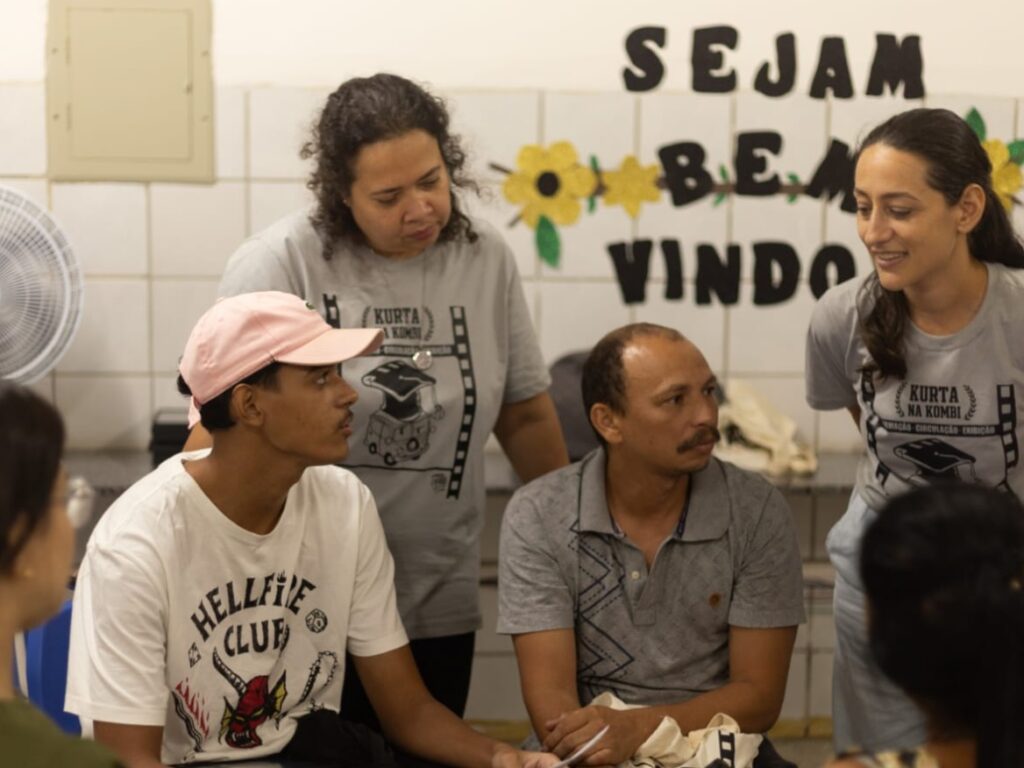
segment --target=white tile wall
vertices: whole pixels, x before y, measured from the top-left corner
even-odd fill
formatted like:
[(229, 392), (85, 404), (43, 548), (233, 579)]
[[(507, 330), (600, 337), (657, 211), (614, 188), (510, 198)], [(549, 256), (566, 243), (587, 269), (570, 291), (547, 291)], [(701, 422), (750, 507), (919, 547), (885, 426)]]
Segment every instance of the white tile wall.
[(256, 179), (303, 179), (308, 175), (309, 163), (299, 158), (299, 151), (310, 136), (310, 131), (329, 93), (326, 89), (309, 89), (270, 87), (252, 89), (249, 94), (249, 174)]
[(223, 86), (215, 88), (214, 97), (215, 133), (215, 174), (218, 179), (235, 178), (241, 179), (246, 176), (246, 142), (247, 138), (246, 125), (246, 106), (248, 95), (246, 88), (238, 86)]
[[(313, 194), (305, 186), (304, 182), (298, 181), (289, 182), (254, 182), (249, 185), (249, 213), (247, 233), (252, 234), (260, 232), (284, 216), (297, 210), (311, 207), (315, 201)], [(237, 241), (232, 247), (231, 252), (238, 246)]]
[(47, 166), (45, 102), (45, 91), (42, 83), (2, 83), (0, 87), (0, 136), (4, 137), (0, 145), (0, 168), (4, 175), (45, 175)]
[(519, 150), (525, 144), (538, 143), (540, 134), (540, 116), (541, 94), (534, 91), (508, 92), (486, 92), (462, 91), (447, 94), (451, 118), (451, 131), (462, 138), (464, 149), (467, 153), (467, 171), (477, 178), (492, 181), (502, 181), (505, 175), (491, 168), (491, 162), (514, 171)]
[(155, 374), (153, 378), (153, 413), (163, 408), (188, 409), (188, 399), (179, 393), (176, 386), (177, 374)]
[(151, 379), (147, 376), (58, 375), (56, 382), (56, 403), (65, 420), (69, 437), (69, 447), (81, 449), (100, 449), (138, 448), (146, 445), (149, 439), (152, 408), (151, 401)]
[(178, 362), (192, 328), (201, 315), (213, 304), (217, 296), (217, 279), (202, 280), (154, 280), (152, 287), (153, 336), (153, 371), (173, 374), (177, 370)]
[(622, 302), (620, 290), (617, 284), (610, 282), (561, 281), (539, 283), (539, 337), (545, 360), (550, 364), (564, 354), (588, 348), (609, 331), (631, 321), (629, 310)]
[(211, 185), (153, 184), (150, 189), (153, 271), (154, 275), (200, 275), (219, 278), (230, 255), (247, 235), (244, 183), (240, 182), (219, 182)]
[[(541, 276), (587, 277), (604, 278), (615, 274), (613, 263), (607, 249), (609, 243), (630, 242), (633, 238), (633, 222), (624, 209), (618, 206), (606, 207), (599, 202), (594, 213), (588, 213), (586, 201), (581, 201), (581, 214), (575, 224), (558, 228), (561, 242), (561, 260), (558, 268), (553, 268), (546, 263), (541, 263)], [(650, 258), (652, 262), (660, 255), (655, 251)]]
[(65, 230), (69, 241), (85, 273), (91, 275), (144, 275), (149, 272), (147, 235), (148, 220), (145, 185), (139, 184), (99, 183), (54, 183), (51, 188), (53, 215)]
[(149, 283), (141, 278), (88, 278), (85, 282), (84, 309), (77, 335), (57, 368), (58, 373), (131, 373), (147, 376), (150, 370), (149, 309)]
[(782, 303), (765, 306), (753, 306), (753, 285), (745, 282), (740, 285), (740, 301), (729, 309), (729, 354), (728, 363), (730, 374), (743, 375), (753, 373), (771, 374), (776, 373), (802, 373), (804, 366), (804, 340), (808, 320), (814, 299), (806, 283), (800, 284), (792, 298)]
[(925, 105), (931, 108), (947, 108), (964, 118), (973, 107), (981, 114), (986, 126), (988, 139), (998, 139), (1008, 143), (1016, 137), (1015, 129), (1016, 117), (1016, 103), (1014, 99), (980, 96), (973, 96), (965, 94), (951, 95), (938, 94), (925, 96)]
[(627, 155), (635, 155), (637, 150), (635, 128), (638, 111), (637, 97), (628, 93), (569, 93), (547, 92), (543, 98), (543, 122), (542, 141), (548, 145), (560, 141), (570, 141), (576, 149), (580, 163), (589, 166), (591, 156), (596, 156), (600, 169), (616, 169)]

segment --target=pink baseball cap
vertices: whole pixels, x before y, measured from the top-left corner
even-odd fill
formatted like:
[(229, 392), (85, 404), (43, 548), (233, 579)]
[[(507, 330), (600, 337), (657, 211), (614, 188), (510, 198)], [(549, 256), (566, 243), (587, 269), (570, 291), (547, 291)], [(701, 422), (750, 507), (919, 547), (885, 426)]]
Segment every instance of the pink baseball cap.
[(330, 365), (377, 350), (384, 335), (380, 329), (335, 329), (324, 320), (311, 304), (294, 295), (275, 291), (265, 291), (220, 298), (198, 321), (192, 331), (179, 364), (179, 371), (191, 390), (195, 407), (206, 403), (272, 362), (303, 366)]

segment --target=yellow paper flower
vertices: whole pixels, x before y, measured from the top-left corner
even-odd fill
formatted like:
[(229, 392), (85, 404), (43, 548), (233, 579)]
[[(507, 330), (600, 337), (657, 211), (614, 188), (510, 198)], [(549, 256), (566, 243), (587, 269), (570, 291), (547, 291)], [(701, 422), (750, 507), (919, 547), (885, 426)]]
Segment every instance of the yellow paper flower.
[(992, 139), (983, 142), (983, 147), (987, 153), (992, 166), (992, 184), (994, 190), (1004, 207), (1008, 212), (1012, 209), (1013, 197), (1021, 187), (1023, 182), (1021, 168), (1010, 159), (1009, 149), (1003, 141)]
[(657, 186), (657, 178), (659, 170), (658, 165), (641, 166), (635, 157), (630, 155), (623, 160), (618, 171), (604, 171), (602, 176), (606, 189), (603, 198), (606, 205), (622, 205), (632, 218), (637, 218), (642, 202), (658, 202), (661, 193)]
[(504, 195), (511, 203), (523, 205), (520, 216), (531, 228), (535, 228), (541, 215), (545, 216), (554, 223), (563, 225), (572, 224), (580, 214), (579, 198), (590, 196), (596, 185), (596, 176), (591, 169), (579, 164), (576, 151), (570, 142), (553, 143), (546, 149), (536, 145), (528, 145), (521, 148), (517, 160), (518, 171), (508, 175), (504, 185)]

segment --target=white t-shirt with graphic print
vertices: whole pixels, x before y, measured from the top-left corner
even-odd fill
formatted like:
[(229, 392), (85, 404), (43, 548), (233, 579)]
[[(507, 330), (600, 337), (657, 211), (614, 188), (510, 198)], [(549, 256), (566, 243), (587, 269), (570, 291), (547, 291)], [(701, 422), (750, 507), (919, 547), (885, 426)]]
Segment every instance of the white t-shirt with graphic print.
[(1024, 271), (988, 263), (988, 289), (981, 308), (967, 326), (951, 336), (931, 336), (909, 323), (905, 335), (907, 375), (904, 379), (863, 376), (859, 370), (870, 357), (858, 334), (859, 310), (856, 299), (863, 280), (849, 281), (829, 290), (815, 306), (808, 333), (806, 374), (808, 403), (817, 410), (859, 406), (861, 413), (860, 429), (868, 448), (858, 470), (857, 490), (872, 509), (879, 510), (888, 498), (942, 477), (1004, 488), (1024, 499), (1024, 470), (1019, 457), (1024, 428)]
[(289, 493), (280, 519), (271, 533), (258, 536), (234, 524), (215, 507), (184, 468), (183, 462), (206, 455), (204, 451), (174, 456), (130, 488), (104, 513), (91, 537), (75, 586), (66, 708), (84, 718), (115, 723), (164, 727), (161, 760), (167, 764), (206, 760), (240, 760), (276, 754), (294, 734), (296, 718), (316, 708), (338, 709), (345, 668), (345, 649), (361, 656), (381, 654), (408, 642), (396, 609), (392, 561), (370, 491), (350, 472), (333, 466), (307, 469)]

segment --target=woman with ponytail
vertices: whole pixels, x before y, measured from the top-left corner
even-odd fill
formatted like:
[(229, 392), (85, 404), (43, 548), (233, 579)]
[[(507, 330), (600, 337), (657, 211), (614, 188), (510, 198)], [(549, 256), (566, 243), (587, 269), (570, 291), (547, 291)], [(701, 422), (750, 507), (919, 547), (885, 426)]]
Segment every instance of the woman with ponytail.
[(997, 487), (1020, 496), (1024, 491), (1024, 466), (1019, 457), (1024, 430), (1024, 249), (1015, 234), (1007, 213), (992, 186), (992, 166), (984, 147), (967, 123), (947, 109), (914, 109), (892, 117), (868, 133), (858, 153), (854, 181), (858, 230), (875, 268), (865, 280), (845, 282), (824, 294), (812, 313), (807, 345), (807, 401), (820, 410), (849, 409), (867, 445), (847, 511), (828, 534), (827, 547), (836, 572), (834, 607), (836, 626), (833, 685), (833, 733), (837, 752), (858, 746), (873, 751), (911, 747), (923, 741), (926, 729), (922, 712), (883, 676), (870, 656), (865, 627), (864, 589), (857, 566), (863, 532), (890, 498), (937, 479), (952, 478)]
[(881, 670), (917, 704), (926, 716), (927, 736), (923, 745), (897, 753), (853, 756), (833, 763), (833, 768), (916, 766), (932, 768), (1017, 768), (1024, 765), (1024, 577), (1024, 510), (1012, 494), (976, 485), (942, 484), (913, 491), (891, 501), (867, 530), (862, 543), (861, 570), (871, 618), (868, 631), (871, 651)]

